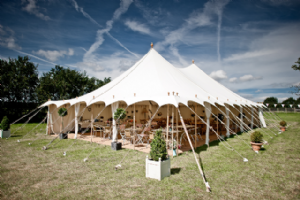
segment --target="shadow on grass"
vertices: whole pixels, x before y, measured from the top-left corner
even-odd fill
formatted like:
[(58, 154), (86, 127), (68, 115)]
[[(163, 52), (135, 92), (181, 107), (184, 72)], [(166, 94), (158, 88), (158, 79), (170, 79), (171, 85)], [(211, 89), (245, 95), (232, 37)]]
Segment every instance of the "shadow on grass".
[(181, 170), (181, 168), (171, 168), (171, 174), (179, 174)]
[(263, 147), (258, 151), (265, 151), (267, 150)]
[(24, 135), (19, 135), (15, 134), (10, 136), (12, 138), (18, 137), (22, 137)]

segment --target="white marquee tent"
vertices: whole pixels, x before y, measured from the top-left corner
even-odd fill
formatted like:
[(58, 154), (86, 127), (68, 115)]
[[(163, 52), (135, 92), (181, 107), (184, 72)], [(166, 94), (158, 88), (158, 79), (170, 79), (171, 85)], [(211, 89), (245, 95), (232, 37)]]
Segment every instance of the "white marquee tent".
[[(48, 126), (52, 128), (47, 133), (53, 132), (55, 133), (60, 132), (60, 120), (55, 120), (58, 119), (57, 109), (61, 107), (68, 107), (68, 115), (64, 119), (64, 124), (71, 124), (66, 126), (64, 131), (69, 130), (75, 127), (75, 138), (78, 132), (78, 120), (83, 117), (83, 119), (92, 119), (91, 123), (101, 110), (105, 120), (112, 116), (112, 113), (119, 107), (123, 106), (135, 111), (135, 105), (142, 107), (145, 106), (153, 106), (154, 110), (166, 105), (177, 107), (188, 107), (195, 104), (204, 108), (208, 124), (209, 122), (210, 111), (215, 112), (211, 107), (219, 106), (223, 107), (224, 111), (234, 106), (240, 107), (240, 112), (244, 106), (258, 110), (260, 117), (260, 122), (265, 126), (264, 120), (262, 114), (261, 105), (245, 99), (234, 93), (214, 80), (206, 74), (194, 64), (186, 68), (182, 69), (176, 68), (166, 60), (152, 47), (149, 52), (129, 69), (109, 83), (92, 92), (77, 98), (67, 100), (53, 101), (50, 100), (39, 107), (48, 106)], [(209, 130), (207, 125), (206, 136)], [(208, 143), (208, 137), (206, 137), (206, 143)], [(170, 115), (164, 113), (165, 116)]]

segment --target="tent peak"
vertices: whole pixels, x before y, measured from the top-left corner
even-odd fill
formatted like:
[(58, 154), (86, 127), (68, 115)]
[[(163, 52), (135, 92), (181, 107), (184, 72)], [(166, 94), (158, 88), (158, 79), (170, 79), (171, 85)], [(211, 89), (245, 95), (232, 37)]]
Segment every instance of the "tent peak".
[(153, 42), (151, 42), (151, 48), (153, 48)]
[(192, 60), (193, 65), (194, 64), (194, 60)]

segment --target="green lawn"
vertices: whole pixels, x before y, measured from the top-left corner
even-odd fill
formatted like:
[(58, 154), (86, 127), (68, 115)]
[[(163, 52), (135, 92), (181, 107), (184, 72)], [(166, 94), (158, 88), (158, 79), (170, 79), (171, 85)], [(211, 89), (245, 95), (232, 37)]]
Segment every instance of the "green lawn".
[[(145, 178), (145, 154), (131, 150), (112, 151), (109, 147), (102, 146), (82, 141), (66, 140), (59, 141), (55, 140), (52, 147), (43, 152), (42, 147), (49, 143), (53, 137), (45, 136), (45, 125), (41, 125), (37, 128), (38, 132), (29, 133), (20, 143), (16, 141), (37, 125), (28, 123), (23, 130), (17, 132), (14, 137), (7, 140), (1, 139), (0, 198), (5, 199), (300, 199), (300, 114), (289, 114), (281, 113), (277, 114), (290, 124), (287, 131), (276, 136), (271, 132), (267, 130), (269, 134), (273, 136), (272, 140), (266, 133), (264, 139), (269, 142), (259, 154), (255, 154), (242, 140), (249, 144), (249, 133), (242, 133), (239, 137), (235, 136), (227, 139), (228, 144), (234, 147), (241, 156), (225, 147), (223, 143), (212, 142), (209, 148), (204, 146), (197, 149), (197, 156), (200, 161), (207, 179), (212, 189), (212, 193), (207, 193), (192, 153), (188, 152), (171, 160), (171, 176), (160, 181)], [(120, 163), (123, 158), (122, 167), (116, 171), (113, 167)], [(92, 152), (87, 163), (82, 160)], [(12, 132), (21, 125), (12, 125)], [(241, 157), (245, 157), (250, 161), (245, 163)], [(63, 152), (67, 150), (67, 156), (63, 156)], [(29, 141), (32, 145), (28, 145)]]

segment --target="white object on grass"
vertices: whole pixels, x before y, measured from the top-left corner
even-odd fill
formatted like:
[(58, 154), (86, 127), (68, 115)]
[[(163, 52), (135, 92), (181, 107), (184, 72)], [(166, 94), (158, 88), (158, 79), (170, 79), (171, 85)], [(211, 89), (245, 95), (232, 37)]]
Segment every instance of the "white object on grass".
[(65, 157), (67, 153), (65, 152), (63, 154)]
[(83, 162), (84, 161), (85, 163), (88, 159), (89, 158), (84, 158)]
[(248, 159), (247, 158), (243, 158), (244, 163), (245, 162), (248, 162)]

